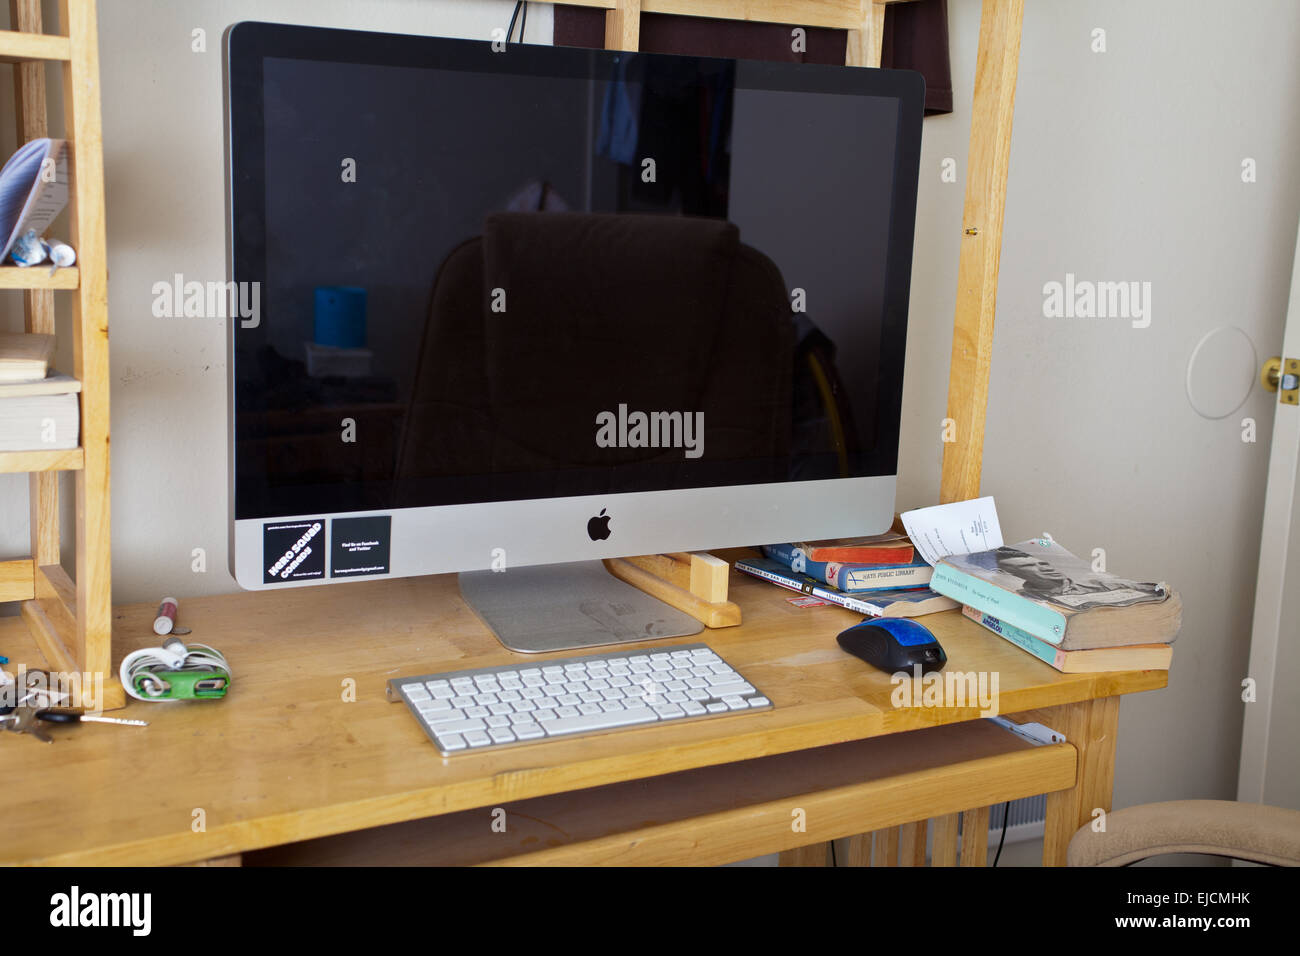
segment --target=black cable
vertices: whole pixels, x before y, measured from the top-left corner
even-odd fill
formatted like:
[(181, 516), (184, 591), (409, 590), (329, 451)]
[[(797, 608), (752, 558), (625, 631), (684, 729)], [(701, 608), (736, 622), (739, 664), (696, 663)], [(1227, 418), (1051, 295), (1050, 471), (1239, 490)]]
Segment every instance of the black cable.
[(520, 27), (519, 42), (523, 42), (526, 29), (526, 24), (528, 9), (528, 4), (527, 0), (524, 0), (523, 5), (523, 13)]
[(1010, 800), (1003, 805), (1003, 816), (1004, 816), (1000, 838), (994, 861), (992, 866), (997, 867), (1003, 847), (1006, 834), (1009, 815), (1009, 808)]
[(506, 42), (509, 43), (514, 30), (515, 24), (521, 9), (524, 5), (523, 0), (517, 0), (507, 31)]

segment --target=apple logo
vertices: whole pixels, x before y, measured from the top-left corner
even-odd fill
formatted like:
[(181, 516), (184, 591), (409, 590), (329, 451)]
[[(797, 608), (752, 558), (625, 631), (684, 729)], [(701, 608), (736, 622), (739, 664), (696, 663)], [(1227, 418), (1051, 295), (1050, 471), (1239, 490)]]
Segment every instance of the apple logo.
[(611, 532), (609, 528), (610, 516), (606, 516), (606, 509), (602, 509), (599, 515), (593, 517), (588, 521), (587, 528), (587, 533), (592, 541), (604, 540), (610, 537)]

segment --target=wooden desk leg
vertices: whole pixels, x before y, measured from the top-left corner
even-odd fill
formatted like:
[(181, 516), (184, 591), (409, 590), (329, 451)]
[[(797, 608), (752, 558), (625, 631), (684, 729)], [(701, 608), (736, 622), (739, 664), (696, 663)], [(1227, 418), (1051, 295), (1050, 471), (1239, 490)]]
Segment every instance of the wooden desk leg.
[(828, 867), (830, 843), (822, 842), (790, 850), (780, 851), (778, 865), (782, 867)]
[(242, 854), (234, 854), (229, 856), (212, 858), (181, 865), (187, 867), (242, 867)]
[(1075, 787), (1047, 794), (1043, 866), (1065, 866), (1069, 842), (1079, 827), (1092, 822), (1094, 810), (1100, 808), (1109, 814), (1112, 798), (1119, 704), (1119, 696), (1114, 696), (1043, 709), (1047, 725), (1065, 734), (1067, 741), (1073, 744), (1078, 752), (1078, 767)]

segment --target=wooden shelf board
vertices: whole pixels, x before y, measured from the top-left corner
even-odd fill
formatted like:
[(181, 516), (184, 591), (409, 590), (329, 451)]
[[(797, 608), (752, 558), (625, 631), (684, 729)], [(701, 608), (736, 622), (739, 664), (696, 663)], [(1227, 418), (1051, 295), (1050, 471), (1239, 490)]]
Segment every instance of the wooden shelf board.
[(38, 266), (24, 268), (10, 265), (0, 266), (0, 289), (33, 289), (74, 290), (78, 288), (80, 278), (79, 271), (76, 267), (60, 268), (51, 276), (48, 267)]
[(53, 471), (76, 471), (84, 468), (84, 449), (79, 448), (48, 451), (41, 450), (0, 452), (0, 473), (44, 472)]
[[(702, 4), (695, 0), (640, 0), (640, 13), (670, 14), (843, 29), (858, 30), (862, 28), (865, 17), (861, 0), (723, 0), (710, 4)], [(617, 0), (549, 0), (572, 5), (609, 9), (616, 8)], [(903, 0), (882, 0), (886, 3), (907, 2)]]
[(71, 46), (68, 37), (52, 35), (5, 30), (0, 32), (0, 62), (15, 63), (34, 61), (68, 61), (71, 55)]

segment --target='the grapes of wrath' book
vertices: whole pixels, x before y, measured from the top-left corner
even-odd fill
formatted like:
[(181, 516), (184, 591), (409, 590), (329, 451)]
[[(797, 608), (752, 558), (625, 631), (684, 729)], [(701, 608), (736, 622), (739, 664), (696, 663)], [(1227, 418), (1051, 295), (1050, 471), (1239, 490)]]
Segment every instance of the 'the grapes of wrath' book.
[(1121, 647), (1108, 647), (1080, 650), (1063, 650), (975, 608), (963, 606), (963, 614), (1004, 639), (1036, 657), (1063, 673), (1091, 673), (1126, 670), (1168, 670), (1171, 665), (1173, 647), (1169, 644), (1140, 644)]
[(943, 558), (935, 568), (930, 588), (1066, 651), (1145, 644), (1162, 644), (1174, 641), (1181, 624), (1181, 599), (1164, 584), (1135, 582), (1099, 570), (1048, 539), (1034, 539), (1011, 546)]

